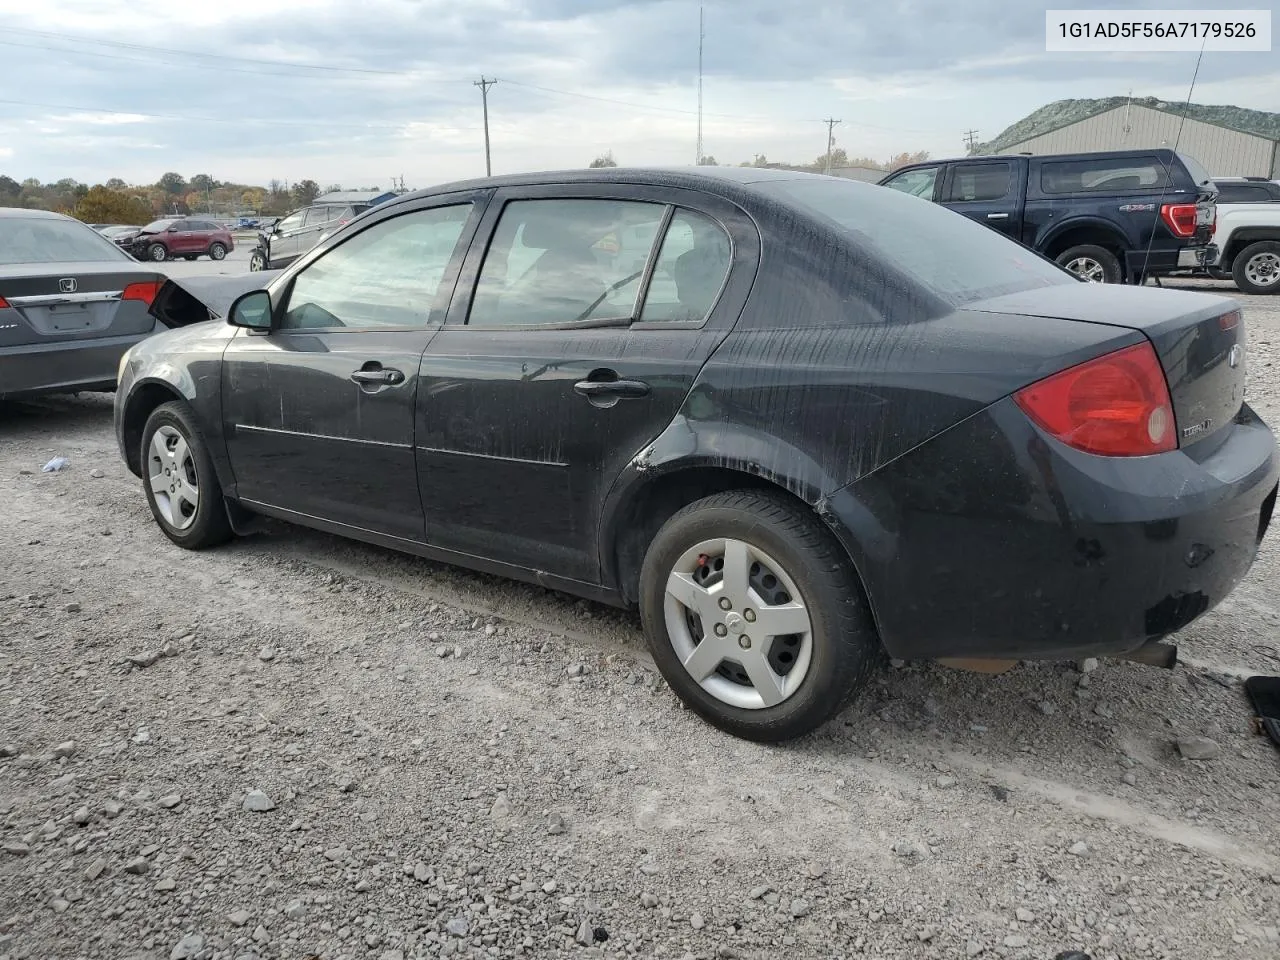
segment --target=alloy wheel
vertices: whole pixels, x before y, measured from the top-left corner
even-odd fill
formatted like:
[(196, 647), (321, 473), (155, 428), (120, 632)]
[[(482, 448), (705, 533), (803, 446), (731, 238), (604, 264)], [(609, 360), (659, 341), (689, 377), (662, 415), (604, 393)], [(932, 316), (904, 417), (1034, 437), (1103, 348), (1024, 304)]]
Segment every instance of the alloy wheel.
[(681, 556), (667, 578), (664, 613), (667, 632), (676, 654), (686, 671), (706, 692), (724, 704), (744, 709), (762, 709), (778, 705), (796, 693), (808, 675), (813, 655), (812, 621), (796, 583), (776, 560), (747, 541), (725, 538), (699, 542)]
[(1105, 282), (1105, 271), (1102, 264), (1090, 257), (1077, 257), (1067, 262), (1065, 266), (1067, 270), (1091, 282)]
[(193, 457), (186, 439), (177, 429), (166, 424), (159, 427), (154, 433), (149, 447), (148, 466), (148, 480), (157, 508), (167, 523), (175, 530), (185, 530), (194, 522), (199, 504), (199, 479)]
[(1274, 285), (1280, 282), (1280, 255), (1270, 252), (1263, 252), (1254, 255), (1245, 265), (1244, 272), (1246, 279), (1251, 283), (1262, 288)]

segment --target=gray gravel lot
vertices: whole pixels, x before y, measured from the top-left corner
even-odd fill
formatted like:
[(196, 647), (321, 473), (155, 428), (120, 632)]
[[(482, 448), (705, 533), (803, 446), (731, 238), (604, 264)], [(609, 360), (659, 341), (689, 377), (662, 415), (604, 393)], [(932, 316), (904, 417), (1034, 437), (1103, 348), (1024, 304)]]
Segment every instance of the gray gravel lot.
[[(1001, 958), (1047, 960), (1072, 947), (1102, 959), (1280, 957), (1280, 753), (1250, 730), (1241, 675), (1280, 671), (1280, 549), (1274, 532), (1238, 593), (1179, 637), (1186, 662), (1172, 672), (1120, 663), (1023, 665), (998, 678), (911, 663), (887, 670), (865, 698), (814, 737), (777, 749), (728, 739), (683, 710), (653, 669), (631, 615), (284, 525), (210, 553), (186, 554), (163, 538), (113, 446), (110, 396), (84, 395), (0, 407), (0, 958), (121, 960), (478, 957)], [(1250, 340), (1250, 400), (1271, 423), (1280, 423), (1280, 301), (1244, 297)], [(174, 272), (244, 269), (234, 261), (168, 265)], [(1198, 736), (1207, 760), (1184, 759), (1176, 741)], [(68, 471), (42, 475), (39, 467), (56, 454), (71, 458)]]

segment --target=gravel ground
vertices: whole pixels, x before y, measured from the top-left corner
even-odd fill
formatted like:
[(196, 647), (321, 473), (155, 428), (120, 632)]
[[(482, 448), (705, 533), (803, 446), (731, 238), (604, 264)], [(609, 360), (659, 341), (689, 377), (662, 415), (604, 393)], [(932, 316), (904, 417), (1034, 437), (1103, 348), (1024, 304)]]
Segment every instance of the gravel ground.
[[(1171, 672), (1117, 662), (1025, 665), (994, 678), (914, 662), (889, 668), (860, 702), (818, 734), (779, 749), (732, 740), (683, 710), (648, 660), (633, 616), (284, 525), (210, 553), (185, 554), (162, 537), (114, 447), (108, 395), (9, 404), (0, 415), (0, 959), (209, 960), (471, 956), (1005, 958), (1047, 960), (1072, 947), (1105, 959), (1280, 957), (1280, 753), (1251, 731), (1240, 676), (1280, 670), (1280, 547), (1272, 534), (1250, 578), (1229, 600), (1179, 637), (1186, 662)], [(1272, 423), (1280, 423), (1280, 302), (1249, 301), (1251, 400)], [(42, 475), (39, 466), (57, 454), (71, 458), (67, 471)]]

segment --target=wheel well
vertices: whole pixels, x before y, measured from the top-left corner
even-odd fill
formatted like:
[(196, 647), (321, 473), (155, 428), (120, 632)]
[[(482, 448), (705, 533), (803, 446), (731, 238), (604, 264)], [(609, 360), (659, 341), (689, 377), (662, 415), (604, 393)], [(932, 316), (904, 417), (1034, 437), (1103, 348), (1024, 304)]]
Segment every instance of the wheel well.
[(135, 475), (140, 476), (142, 469), (140, 457), (140, 447), (143, 429), (152, 412), (163, 403), (184, 398), (171, 387), (157, 383), (147, 383), (135, 390), (128, 400), (123, 414), (122, 425), (122, 436), (127, 466)]
[(1069, 229), (1052, 239), (1045, 249), (1045, 255), (1055, 260), (1061, 253), (1074, 246), (1086, 244), (1102, 247), (1114, 255), (1124, 264), (1124, 244), (1119, 236), (1103, 228), (1095, 226), (1083, 226)]
[(1280, 234), (1267, 234), (1263, 233), (1253, 234), (1246, 230), (1237, 232), (1232, 236), (1227, 246), (1223, 251), (1221, 257), (1222, 265), (1229, 270), (1235, 258), (1247, 247), (1259, 242), (1280, 242)]
[(785, 488), (764, 478), (724, 468), (691, 468), (662, 476), (643, 487), (625, 506), (616, 523), (613, 550), (617, 586), (622, 597), (629, 605), (638, 602), (640, 574), (648, 546), (664, 523), (678, 511), (689, 504), (708, 496), (733, 490), (756, 489), (782, 493), (807, 509), (811, 507)]

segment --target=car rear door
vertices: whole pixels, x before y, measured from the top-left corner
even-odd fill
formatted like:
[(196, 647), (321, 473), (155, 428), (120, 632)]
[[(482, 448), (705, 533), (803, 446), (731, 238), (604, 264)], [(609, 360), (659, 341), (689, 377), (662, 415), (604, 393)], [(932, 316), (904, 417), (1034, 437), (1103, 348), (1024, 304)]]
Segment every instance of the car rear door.
[[(592, 184), (511, 188), (499, 192), (484, 219), (479, 240), (469, 254), (447, 322), (423, 356), (417, 405), (417, 459), (429, 543), (439, 548), (587, 582), (600, 582), (598, 530), (602, 500), (627, 463), (669, 425), (681, 407), (700, 369), (740, 314), (758, 262), (758, 236), (750, 220), (730, 203), (693, 192), (650, 187)], [(724, 285), (731, 266), (738, 283)]]
[(240, 330), (224, 350), (222, 368), (224, 430), (238, 497), (248, 504), (315, 518), (404, 540), (422, 541), (423, 514), (416, 476), (414, 415), (421, 353), (442, 322), (465, 246), (474, 232), (485, 193), (471, 192), (399, 206), (279, 279), (271, 287), (275, 325), (268, 334)]
[(946, 174), (942, 195), (942, 205), (1021, 242), (1022, 207), (1025, 194), (1025, 165), (1006, 159), (972, 160), (950, 164)]

